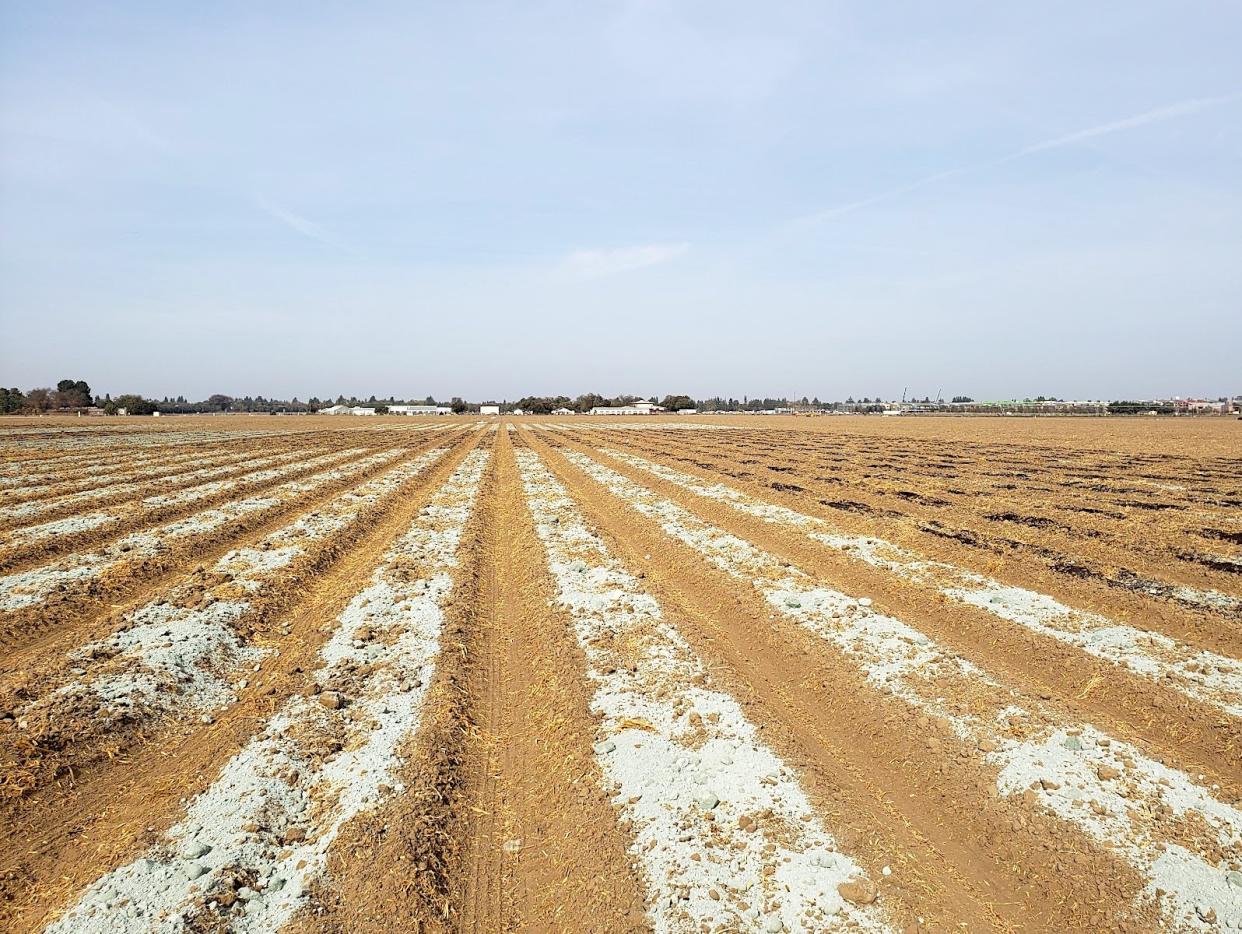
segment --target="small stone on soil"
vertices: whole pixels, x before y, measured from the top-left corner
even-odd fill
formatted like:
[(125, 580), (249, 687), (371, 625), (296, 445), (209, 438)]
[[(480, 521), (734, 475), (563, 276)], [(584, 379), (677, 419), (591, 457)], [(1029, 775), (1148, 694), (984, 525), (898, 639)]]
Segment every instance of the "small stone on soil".
[(838, 885), (837, 890), (839, 895), (847, 901), (857, 905), (868, 905), (875, 901), (878, 896), (878, 890), (875, 884), (866, 878), (856, 878)]
[(210, 853), (212, 849), (210, 845), (197, 841), (191, 841), (184, 846), (181, 852), (181, 856), (185, 859), (192, 860), (198, 859)]

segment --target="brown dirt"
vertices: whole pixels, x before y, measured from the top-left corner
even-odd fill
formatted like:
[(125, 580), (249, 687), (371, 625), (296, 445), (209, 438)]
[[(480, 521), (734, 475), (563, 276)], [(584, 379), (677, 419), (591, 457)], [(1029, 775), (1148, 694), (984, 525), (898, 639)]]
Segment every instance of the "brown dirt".
[(998, 798), (976, 750), (969, 749), (933, 723), (920, 723), (907, 706), (870, 688), (852, 665), (811, 635), (776, 616), (762, 600), (636, 515), (532, 435), (530, 445), (543, 455), (624, 563), (645, 569), (646, 584), (676, 626), (743, 703), (781, 755), (799, 767), (816, 804), (843, 842), (878, 879), (883, 864), (895, 869), (890, 885), (907, 921), (922, 915), (933, 930), (1099, 930), (1102, 923), (1117, 924), (1117, 914), (1142, 889), (1136, 875), (1082, 836), (1040, 815), (1032, 817), (1024, 802)]
[[(133, 531), (163, 523), (245, 496), (257, 495), (266, 489), (347, 463), (343, 461), (315, 467), (301, 466), (295, 463), (271, 465), (263, 468), (253, 468), (244, 463), (237, 465), (228, 473), (205, 482), (240, 479), (238, 486), (197, 500), (190, 504), (167, 506), (143, 506), (139, 501), (142, 497), (170, 489), (161, 480), (121, 501), (90, 501), (71, 508), (68, 513), (62, 512), (38, 517), (38, 524), (68, 514), (105, 510), (117, 514), (120, 520), (99, 529), (23, 544), (16, 544), (0, 550), (0, 573), (14, 573), (48, 561), (59, 555), (100, 547)], [(280, 476), (253, 483), (245, 483), (245, 475), (258, 469), (287, 468)], [(305, 454), (305, 460), (330, 452), (316, 450)], [(257, 458), (268, 451), (248, 451), (249, 456)], [(187, 490), (198, 484), (192, 483), (184, 485)]]
[[(980, 609), (947, 600), (925, 586), (916, 585), (809, 540), (801, 531), (771, 525), (700, 497), (617, 460), (596, 454), (607, 465), (707, 520), (777, 555), (846, 593), (870, 596), (883, 611), (913, 624), (918, 629), (1033, 694), (1056, 699), (1075, 720), (1086, 719), (1106, 727), (1114, 736), (1140, 742), (1168, 763), (1193, 773), (1206, 773), (1233, 797), (1242, 797), (1242, 725), (1222, 711), (1196, 703), (1181, 694), (1045, 636), (1003, 621)], [(588, 451), (573, 439), (555, 438), (553, 442)]]
[[(41, 604), (26, 609), (0, 614), (0, 645), (9, 650), (0, 661), (0, 673), (20, 663), (23, 649), (45, 645), (48, 636), (71, 630), (98, 617), (101, 613), (133, 605), (184, 572), (187, 563), (206, 564), (248, 540), (254, 539), (287, 522), (290, 516), (309, 511), (347, 489), (437, 445), (436, 439), (418, 438), (397, 461), (374, 466), (357, 475), (330, 483), (308, 495), (295, 497), (272, 508), (244, 516), (207, 533), (182, 539), (159, 553), (124, 562), (80, 588), (70, 587)], [(206, 509), (197, 504), (183, 508), (160, 520), (165, 522)], [(392, 445), (385, 445), (362, 453), (337, 466), (346, 466)]]
[[(323, 914), (303, 914), (298, 930), (320, 934), (406, 930), (646, 931), (638, 885), (631, 871), (614, 811), (602, 791), (591, 751), (594, 724), (587, 710), (582, 661), (568, 636), (567, 621), (546, 609), (550, 591), (538, 544), (521, 498), (508, 438), (502, 435), (467, 540), (442, 644), (442, 656), (417, 738), (410, 744), (401, 777), (411, 790), (374, 813), (353, 822), (335, 847), (331, 870), (333, 886), (318, 893)], [(376, 871), (375, 866), (402, 867), (402, 872)]]
[[(874, 449), (875, 439), (846, 438), (826, 452), (813, 434), (750, 431), (661, 433), (588, 431), (581, 439), (595, 445), (621, 447), (706, 477), (738, 484), (751, 492), (827, 520), (851, 534), (876, 535), (924, 554), (1056, 596), (1067, 603), (1234, 655), (1242, 648), (1242, 617), (1236, 611), (1189, 605), (1171, 590), (1179, 584), (1239, 595), (1238, 575), (1181, 558), (1186, 554), (1202, 556), (1193, 544), (1207, 527), (1223, 534), (1233, 528), (1226, 516), (1215, 520), (1177, 510), (1139, 510), (1103, 505), (1093, 493), (1082, 507), (1083, 493), (1048, 478), (1109, 476), (1115, 482), (1130, 482), (1135, 472), (1132, 456), (936, 441)], [(1222, 503), (1241, 502), (1242, 458), (1191, 459), (1185, 456), (1169, 460), (1157, 475), (1186, 487), (1207, 486)], [(1019, 465), (1026, 478), (1016, 500), (997, 489), (996, 475), (1006, 473), (1005, 460)], [(1075, 506), (1049, 528), (996, 518), (1006, 516), (1031, 520)], [(1148, 500), (1163, 503), (1168, 497), (1193, 495), (1153, 489)], [(1226, 540), (1216, 539), (1209, 550), (1222, 554), (1237, 551)], [(1121, 519), (1100, 520), (1081, 509), (1110, 511)], [(1242, 511), (1227, 505), (1233, 523), (1242, 522)], [(1030, 479), (1043, 470), (1045, 480)]]
[[(411, 431), (482, 423), (476, 419), (225, 418), (113, 420), (0, 419), (0, 462), (63, 478), (64, 490), (91, 488), (74, 472), (86, 464), (142, 457), (129, 474), (157, 485), (175, 459), (195, 451), (263, 454), (303, 448), (319, 450), (453, 447), (449, 455), (297, 569), (247, 621), (250, 639), (279, 649), (236, 702), (207, 724), (170, 718), (104, 735), (70, 721), (55, 726), (67, 741), (37, 762), (5, 709), (63, 679), (64, 655), (111, 632), (124, 612), (235, 546), (244, 545), (392, 465), (384, 466), (164, 556), (15, 620), (0, 667), (0, 763), (7, 784), (23, 774), (23, 794), (0, 810), (0, 930), (37, 931), (103, 873), (145, 852), (291, 694), (307, 692), (330, 622), (365, 583), (382, 555), (473, 445), (491, 445), (495, 454), (462, 544), (436, 668), (419, 728), (402, 749), (404, 792), (348, 822), (330, 850), (328, 869), (290, 929), (305, 934), (411, 931), (648, 931), (642, 875), (596, 765), (590, 681), (567, 614), (559, 608), (517, 473), (512, 446), (527, 445), (544, 457), (617, 558), (635, 573), (710, 670), (713, 684), (737, 698), (768, 744), (793, 770), (823, 823), (877, 884), (881, 904), (901, 931), (1149, 931), (1161, 922), (1133, 904), (1143, 884), (1134, 870), (1026, 796), (1001, 797), (983, 753), (867, 682), (847, 657), (771, 608), (753, 587), (722, 572), (628, 507), (556, 452), (563, 446), (579, 450), (843, 592), (861, 594), (992, 673), (1005, 687), (1070, 719), (1089, 722), (1242, 798), (1242, 728), (1236, 720), (1066, 646), (819, 546), (797, 532), (744, 516), (607, 457), (599, 448), (618, 448), (904, 547), (1220, 653), (1242, 655), (1242, 615), (1177, 600), (1178, 583), (1242, 596), (1242, 583), (1230, 564), (1242, 547), (1242, 423), (1226, 419), (701, 418), (722, 431), (617, 431), (584, 417), (568, 433), (543, 430), (547, 420), (517, 419), (518, 433)], [(9, 429), (56, 426), (60, 434), (12, 436)], [(171, 443), (152, 447), (129, 441), (150, 435)], [(964, 693), (966, 709), (992, 703)]]
[(479, 599), (479, 642), (472, 680), (473, 695), (467, 814), (472, 814), (458, 930), (482, 932), (513, 929), (576, 932), (593, 928), (618, 932), (644, 930), (642, 898), (629, 866), (615, 813), (601, 789), (601, 779), (591, 752), (595, 725), (589, 714), (584, 661), (570, 635), (570, 625), (563, 613), (549, 611), (552, 589), (542, 562), (542, 551), (525, 505), (507, 432), (498, 438), (491, 517)]
[(284, 636), (274, 624), (261, 642), (279, 649), (279, 655), (265, 662), (262, 674), (212, 724), (164, 723), (148, 734), (117, 738), (105, 754), (87, 759), (76, 749), (73, 770), (43, 784), (21, 801), (19, 812), (9, 805), (3, 817), (11, 831), (0, 838), (0, 928), (15, 931), (33, 931), (45, 924), (70, 896), (107, 871), (130, 860), (181, 817), (185, 800), (209, 786), (223, 764), (263, 727), (266, 720), (291, 694), (307, 692), (318, 652), (326, 636), (325, 622), (332, 620), (367, 581), (379, 558), (473, 445), (468, 442), (414, 481), (399, 504), (355, 539), (346, 556), (321, 566), (311, 582), (294, 587), (296, 600), (271, 619), (289, 623), (290, 635)]

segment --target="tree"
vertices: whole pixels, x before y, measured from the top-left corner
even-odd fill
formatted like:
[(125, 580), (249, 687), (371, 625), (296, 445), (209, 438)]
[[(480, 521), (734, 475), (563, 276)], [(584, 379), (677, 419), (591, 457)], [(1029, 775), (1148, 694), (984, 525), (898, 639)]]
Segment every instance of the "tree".
[(57, 385), (57, 391), (63, 393), (77, 393), (85, 397), (91, 397), (91, 391), (89, 385), (83, 380), (60, 380)]
[(952, 403), (971, 403), (975, 401), (972, 397), (967, 396), (963, 395), (960, 395), (952, 397)]
[(89, 385), (83, 380), (72, 380), (67, 379), (58, 381), (56, 393), (53, 399), (55, 406), (59, 408), (66, 408), (85, 407), (91, 405), (92, 397)]
[(389, 406), (385, 404), (376, 404), (375, 409), (376, 413), (380, 415), (384, 415), (389, 413)]
[(149, 415), (156, 411), (157, 407), (155, 403), (136, 394), (125, 394), (117, 397), (113, 402), (114, 409), (125, 408), (127, 415)]
[(26, 395), (26, 408), (39, 413), (45, 412), (52, 408), (54, 401), (53, 391), (49, 388), (43, 387), (30, 390)]
[(26, 397), (18, 388), (0, 388), (0, 413), (5, 414), (12, 414), (21, 411), (26, 404)]
[(676, 411), (682, 409), (691, 409), (696, 407), (693, 399), (687, 395), (666, 395), (663, 400), (659, 403), (665, 409), (671, 411)]
[(461, 414), (469, 410), (466, 402), (460, 397), (453, 397), (451, 401), (451, 407), (454, 414)]
[(549, 414), (552, 410), (554, 406), (550, 399), (543, 397), (524, 397), (516, 402), (514, 407), (518, 408), (529, 414)]
[(227, 411), (234, 401), (233, 397), (219, 393), (210, 395), (206, 401), (209, 406), (222, 412)]

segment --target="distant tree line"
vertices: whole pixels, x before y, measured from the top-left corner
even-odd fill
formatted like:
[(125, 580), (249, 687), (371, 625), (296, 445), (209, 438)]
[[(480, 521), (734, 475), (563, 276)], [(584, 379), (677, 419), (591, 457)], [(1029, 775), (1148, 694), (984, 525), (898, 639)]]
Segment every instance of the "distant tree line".
[(64, 379), (58, 382), (55, 389), (48, 387), (37, 387), (24, 393), (18, 388), (0, 388), (0, 414), (16, 414), (29, 413), (36, 414), (59, 410), (77, 410), (91, 407), (96, 404), (89, 384), (83, 380)]
[[(415, 399), (331, 396), (284, 400), (257, 396), (236, 397), (219, 392), (200, 401), (192, 402), (181, 396), (149, 399), (137, 394), (95, 395), (85, 380), (62, 379), (53, 387), (38, 387), (24, 392), (16, 388), (0, 388), (0, 415), (99, 412), (110, 414), (148, 415), (158, 411), (165, 414), (250, 413), (309, 413), (335, 405), (372, 407), (382, 414), (395, 405), (449, 406), (456, 414), (478, 413), (482, 404), (496, 404), (505, 414), (516, 409), (532, 414), (549, 414), (560, 409), (584, 414), (593, 408), (628, 405), (642, 397), (654, 401), (668, 411), (695, 409), (701, 412), (754, 412), (772, 410), (858, 412), (881, 412), (895, 404), (878, 395), (829, 402), (814, 398), (738, 398), (716, 396), (697, 400), (687, 394), (605, 396), (594, 392), (575, 396), (528, 396), (515, 400), (469, 402), (457, 396), (441, 403), (431, 396)], [(1108, 414), (1133, 414), (1153, 411), (1168, 415), (1177, 411), (1171, 402), (1121, 400), (1107, 403)], [(1009, 408), (1065, 401), (1043, 395), (1002, 404)], [(971, 396), (953, 395), (953, 404), (970, 406), (969, 411), (994, 409), (998, 403), (976, 404)], [(927, 397), (906, 399), (909, 403), (938, 406), (944, 402)]]
[[(17, 389), (0, 389), (0, 414), (40, 414), (98, 409), (112, 415), (123, 409), (128, 414), (150, 414), (156, 411), (167, 414), (264, 413), (309, 413), (335, 405), (371, 407), (384, 414), (394, 405), (445, 405), (458, 414), (478, 412), (482, 404), (497, 404), (506, 414), (516, 409), (533, 414), (548, 414), (561, 409), (583, 414), (597, 407), (628, 405), (643, 397), (632, 395), (609, 396), (593, 392), (570, 396), (528, 396), (515, 400), (469, 402), (456, 396), (442, 403), (431, 397), (408, 399), (347, 396), (312, 396), (304, 401), (296, 397), (286, 400), (256, 396), (237, 397), (217, 392), (200, 401), (190, 401), (184, 396), (148, 399), (136, 394), (92, 396), (89, 385), (83, 380), (60, 380), (56, 389), (36, 388), (24, 393)], [(793, 400), (783, 397), (727, 398), (718, 396), (697, 400), (685, 393), (645, 396), (669, 411), (696, 409), (701, 412), (752, 412), (776, 409), (878, 411), (884, 407), (880, 396), (827, 403), (818, 398)], [(972, 401), (962, 395), (953, 401)]]
[(1158, 414), (1173, 414), (1177, 411), (1172, 404), (1151, 402), (1121, 400), (1110, 402), (1107, 407), (1109, 414), (1118, 415), (1132, 415), (1154, 411)]

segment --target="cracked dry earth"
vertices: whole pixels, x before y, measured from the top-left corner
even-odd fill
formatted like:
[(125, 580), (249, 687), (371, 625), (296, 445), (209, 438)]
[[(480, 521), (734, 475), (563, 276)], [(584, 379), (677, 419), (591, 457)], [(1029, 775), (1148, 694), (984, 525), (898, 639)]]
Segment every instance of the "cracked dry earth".
[(222, 419), (0, 422), (0, 929), (17, 932), (272, 932), (502, 931), (1203, 932), (1242, 930), (1242, 476), (1236, 421), (691, 418), (636, 419), (314, 418)]

